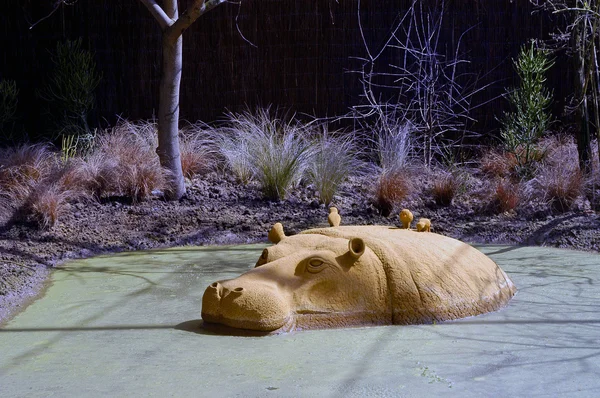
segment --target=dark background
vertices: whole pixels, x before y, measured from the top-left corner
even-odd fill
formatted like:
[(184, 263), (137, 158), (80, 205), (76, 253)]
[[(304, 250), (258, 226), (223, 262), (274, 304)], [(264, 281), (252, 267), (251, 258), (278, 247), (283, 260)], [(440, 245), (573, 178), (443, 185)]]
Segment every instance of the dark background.
[[(242, 4), (223, 4), (200, 18), (184, 35), (184, 65), (181, 93), (181, 119), (209, 122), (220, 120), (227, 110), (237, 111), (271, 104), (281, 109), (323, 117), (346, 114), (351, 106), (360, 103), (361, 86), (357, 75), (350, 72), (359, 68), (360, 62), (356, 58), (365, 54), (357, 23), (357, 0), (243, 0)], [(50, 52), (55, 50), (57, 40), (83, 38), (83, 47), (94, 52), (97, 66), (103, 77), (96, 93), (97, 105), (91, 116), (92, 125), (112, 125), (119, 116), (134, 120), (152, 118), (156, 111), (161, 52), (161, 34), (158, 25), (139, 0), (79, 0), (74, 6), (64, 7), (32, 29), (29, 24), (47, 15), (52, 9), (52, 0), (3, 0), (0, 30), (0, 78), (15, 79), (20, 90), (19, 108), (28, 130), (40, 128), (40, 102), (35, 96), (35, 89), (41, 86), (51, 71)], [(488, 102), (516, 83), (512, 59), (517, 56), (520, 46), (530, 38), (547, 38), (550, 25), (546, 16), (532, 13), (532, 7), (527, 0), (447, 0), (441, 47), (451, 54), (460, 35), (472, 27), (463, 39), (463, 56), (471, 60), (470, 70), (481, 77), (480, 84), (494, 83), (476, 98), (476, 102)], [(384, 42), (398, 17), (402, 15), (410, 2), (406, 0), (362, 0), (361, 14), (367, 40), (374, 49)], [(559, 61), (549, 74), (549, 82), (555, 93), (555, 108), (558, 113), (571, 89), (567, 62)], [(475, 129), (489, 131), (497, 127), (497, 118), (507, 103), (501, 97), (477, 109)], [(180, 0), (180, 10), (187, 8), (188, 0)], [(255, 47), (244, 40), (238, 29), (243, 34)], [(436, 0), (423, 1), (433, 5)]]

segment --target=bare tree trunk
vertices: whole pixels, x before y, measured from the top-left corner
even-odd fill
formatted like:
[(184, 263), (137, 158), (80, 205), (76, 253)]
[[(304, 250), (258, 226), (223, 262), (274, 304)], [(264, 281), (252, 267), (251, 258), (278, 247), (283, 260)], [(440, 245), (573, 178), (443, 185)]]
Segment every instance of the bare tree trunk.
[[(166, 198), (170, 200), (179, 200), (186, 192), (181, 163), (179, 140), (179, 104), (182, 63), (182, 35), (175, 37), (164, 34), (162, 44), (162, 71), (159, 92), (158, 133), (158, 146), (156, 150), (159, 157), (161, 166), (170, 172), (170, 184), (165, 193)], [(164, 9), (170, 19), (176, 20), (178, 17), (177, 0), (166, 0)]]
[(584, 37), (585, 33), (580, 25), (574, 28), (571, 39), (573, 40), (572, 47), (577, 49), (573, 58), (575, 73), (575, 80), (574, 84), (575, 96), (575, 120), (577, 132), (576, 137), (580, 169), (583, 173), (588, 174), (590, 170), (590, 160), (591, 146), (589, 126), (589, 116), (587, 100), (587, 94), (586, 57), (587, 57)]
[(178, 0), (163, 0), (163, 8), (154, 0), (141, 0), (159, 24), (163, 33), (162, 46), (162, 71), (159, 92), (158, 137), (158, 147), (156, 151), (159, 157), (161, 166), (170, 172), (170, 184), (165, 193), (165, 197), (170, 200), (177, 200), (184, 196), (186, 192), (182, 170), (179, 140), (179, 102), (182, 65), (182, 33), (202, 15), (227, 0), (194, 0), (187, 10), (179, 18), (178, 5)]

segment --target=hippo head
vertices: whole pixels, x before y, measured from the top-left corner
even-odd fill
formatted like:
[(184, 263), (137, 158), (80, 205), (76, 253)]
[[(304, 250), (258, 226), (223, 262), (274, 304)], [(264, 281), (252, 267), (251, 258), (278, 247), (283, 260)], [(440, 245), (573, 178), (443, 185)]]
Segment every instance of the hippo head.
[(392, 323), (390, 296), (387, 285), (385, 273), (378, 258), (360, 238), (339, 238), (316, 234), (285, 237), (281, 225), (276, 225), (268, 236), (276, 244), (264, 250), (255, 267), (237, 278), (212, 283), (205, 291), (202, 302), (202, 317), (205, 322), (223, 324), (231, 327), (266, 332), (282, 330), (302, 329), (370, 324), (388, 324)]

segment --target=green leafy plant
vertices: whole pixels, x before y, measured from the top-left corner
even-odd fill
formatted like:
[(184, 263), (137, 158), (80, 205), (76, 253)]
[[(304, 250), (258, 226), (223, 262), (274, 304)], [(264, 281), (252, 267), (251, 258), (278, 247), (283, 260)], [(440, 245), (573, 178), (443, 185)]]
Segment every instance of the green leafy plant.
[(68, 41), (62, 43), (58, 43), (51, 59), (54, 66), (53, 72), (48, 83), (38, 92), (38, 96), (48, 103), (48, 116), (53, 126), (53, 132), (52, 139), (56, 139), (64, 135), (73, 135), (78, 136), (92, 133), (88, 124), (88, 116), (95, 104), (94, 91), (102, 78), (96, 70), (96, 66), (92, 53), (82, 48), (82, 40)]
[(70, 159), (74, 158), (77, 152), (77, 145), (76, 136), (72, 135), (62, 135), (61, 152), (61, 161), (66, 162)]
[(505, 95), (514, 110), (505, 113), (501, 120), (502, 124), (501, 135), (504, 140), (507, 151), (514, 154), (518, 163), (517, 170), (522, 176), (529, 176), (532, 170), (531, 165), (536, 156), (536, 143), (548, 127), (551, 121), (551, 115), (549, 111), (549, 106), (552, 101), (552, 94), (545, 86), (546, 79), (544, 75), (554, 63), (548, 56), (547, 51), (537, 48), (535, 40), (528, 45), (523, 46), (517, 60), (513, 62), (520, 79), (520, 86)]

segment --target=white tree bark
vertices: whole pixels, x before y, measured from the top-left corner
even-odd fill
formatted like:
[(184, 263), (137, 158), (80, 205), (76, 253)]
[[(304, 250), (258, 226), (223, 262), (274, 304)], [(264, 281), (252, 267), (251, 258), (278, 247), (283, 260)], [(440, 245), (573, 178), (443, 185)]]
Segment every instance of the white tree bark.
[(141, 0), (157, 21), (163, 33), (162, 46), (162, 69), (159, 94), (158, 131), (158, 145), (157, 152), (161, 165), (169, 171), (171, 175), (170, 185), (166, 192), (167, 200), (178, 200), (186, 193), (181, 164), (178, 130), (179, 112), (179, 99), (182, 64), (182, 33), (190, 26), (203, 14), (226, 1), (227, 0), (195, 0), (190, 7), (180, 17), (178, 11), (178, 0), (163, 0), (163, 8), (154, 0)]

